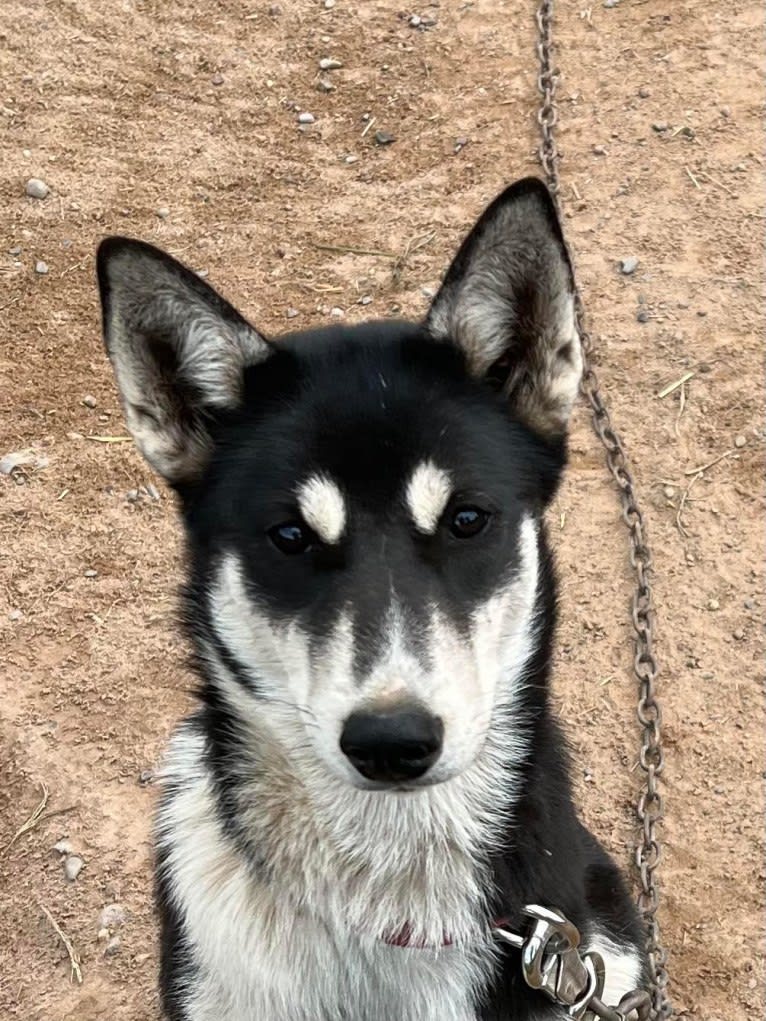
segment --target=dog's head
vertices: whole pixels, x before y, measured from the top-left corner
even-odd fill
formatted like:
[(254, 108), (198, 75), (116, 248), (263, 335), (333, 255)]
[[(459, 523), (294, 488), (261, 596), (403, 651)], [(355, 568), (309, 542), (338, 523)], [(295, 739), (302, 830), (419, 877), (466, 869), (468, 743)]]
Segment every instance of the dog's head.
[(269, 341), (199, 277), (150, 245), (115, 237), (101, 244), (98, 265), (107, 348), (115, 370), (128, 426), (145, 458), (180, 494), (190, 546), (195, 638), (207, 664), (208, 684), (235, 717), (282, 729), (287, 754), (302, 755), (309, 769), (329, 769), (357, 787), (403, 789), (447, 780), (463, 771), (480, 755), (493, 714), (521, 691), (540, 625), (541, 514), (554, 492), (565, 461), (565, 430), (582, 371), (581, 350), (574, 319), (572, 275), (553, 204), (541, 182), (526, 179), (507, 190), (490, 206), (462, 245), (423, 323), (382, 322), (330, 327)]

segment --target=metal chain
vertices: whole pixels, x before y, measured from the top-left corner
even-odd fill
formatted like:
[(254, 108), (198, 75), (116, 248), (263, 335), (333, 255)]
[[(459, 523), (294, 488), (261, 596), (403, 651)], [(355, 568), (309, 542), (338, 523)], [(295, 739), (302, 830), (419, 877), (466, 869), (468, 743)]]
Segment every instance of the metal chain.
[[(636, 860), (641, 886), (637, 904), (646, 924), (646, 946), (651, 976), (652, 1019), (658, 1021), (671, 1017), (673, 1012), (667, 993), (667, 951), (663, 946), (657, 917), (659, 895), (656, 871), (661, 859), (661, 846), (657, 831), (664, 812), (659, 782), (664, 766), (661, 726), (662, 716), (656, 693), (658, 666), (653, 650), (654, 618), (650, 578), (652, 559), (645, 533), (645, 523), (621, 438), (615, 429), (601, 394), (598, 379), (592, 366), (593, 342), (587, 328), (584, 306), (579, 287), (575, 281), (575, 313), (586, 364), (580, 389), (591, 407), (593, 427), (606, 452), (606, 464), (619, 489), (623, 517), (629, 533), (630, 557), (636, 583), (632, 599), (632, 621), (635, 634), (634, 670), (639, 684), (637, 715), (642, 729), (639, 761), (646, 780), (636, 806), (641, 832), (636, 849)], [(560, 205), (559, 155), (555, 135), (558, 113), (556, 98), (558, 73), (553, 64), (553, 18), (554, 0), (541, 0), (537, 13), (539, 69), (538, 86), (543, 100), (537, 115), (541, 133), (539, 158), (555, 202)]]

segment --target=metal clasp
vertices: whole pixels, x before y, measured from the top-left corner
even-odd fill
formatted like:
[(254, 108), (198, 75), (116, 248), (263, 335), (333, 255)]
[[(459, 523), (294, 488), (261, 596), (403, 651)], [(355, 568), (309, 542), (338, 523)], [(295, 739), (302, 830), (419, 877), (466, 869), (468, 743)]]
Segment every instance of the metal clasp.
[(595, 951), (581, 955), (578, 949), (580, 942), (580, 931), (560, 912), (537, 905), (528, 905), (523, 911), (534, 923), (522, 949), (522, 967), (525, 980), (530, 987), (539, 989), (556, 1002), (567, 1008), (566, 1016), (577, 1021), (585, 1018), (591, 1001), (600, 996), (603, 989), (605, 973), (603, 959)]

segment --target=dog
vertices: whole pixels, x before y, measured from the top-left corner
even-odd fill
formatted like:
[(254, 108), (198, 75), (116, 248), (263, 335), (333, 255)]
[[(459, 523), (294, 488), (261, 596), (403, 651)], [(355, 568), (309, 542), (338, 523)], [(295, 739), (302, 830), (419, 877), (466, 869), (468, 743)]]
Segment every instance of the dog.
[(199, 276), (151, 245), (116, 236), (101, 242), (97, 262), (105, 338), (128, 427), (142, 455), (177, 493), (189, 556), (183, 615), (201, 683), (199, 708), (179, 726), (170, 742), (156, 822), (156, 890), (162, 937), (160, 986), (169, 1021), (539, 1021), (564, 1017), (563, 1008), (523, 981), (519, 951), (496, 937), (496, 927), (525, 932), (524, 905), (536, 903), (563, 911), (605, 961), (604, 1001), (612, 1004), (647, 979), (641, 925), (619, 870), (578, 818), (571, 798), (567, 746), (549, 705), (549, 682), (557, 612), (556, 583), (544, 518), (565, 467), (567, 426), (584, 365), (574, 312), (573, 276), (554, 203), (543, 183), (531, 177), (509, 187), (488, 207), (462, 244), (423, 322), (381, 321), (324, 327), (271, 340), (259, 332)]

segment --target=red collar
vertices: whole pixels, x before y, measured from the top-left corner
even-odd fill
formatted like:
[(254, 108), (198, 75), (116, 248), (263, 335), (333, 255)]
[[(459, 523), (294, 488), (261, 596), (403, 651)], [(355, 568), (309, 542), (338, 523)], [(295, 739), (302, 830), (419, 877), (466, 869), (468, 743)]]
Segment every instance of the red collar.
[[(382, 937), (384, 942), (391, 946), (416, 949), (438, 949), (453, 945), (453, 940), (445, 932), (441, 944), (430, 944), (421, 939), (413, 939), (410, 923), (404, 923), (399, 929)], [(491, 929), (503, 928), (508, 923), (506, 918), (498, 918), (491, 921)]]

